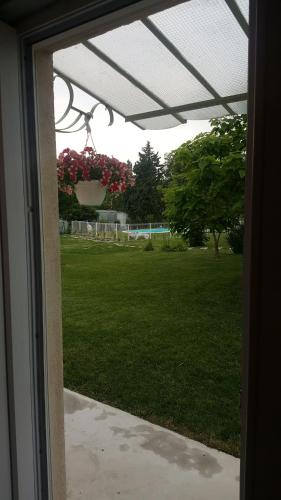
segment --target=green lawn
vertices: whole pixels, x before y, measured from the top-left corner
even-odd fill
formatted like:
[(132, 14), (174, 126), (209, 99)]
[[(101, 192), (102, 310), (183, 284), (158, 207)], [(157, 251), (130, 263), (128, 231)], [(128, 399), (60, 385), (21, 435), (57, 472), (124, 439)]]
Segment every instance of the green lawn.
[(143, 252), (144, 241), (124, 245), (98, 243), (69, 236), (62, 236), (62, 271), (65, 386), (93, 398), (117, 407), (168, 428), (235, 455), (239, 455), (239, 435), (240, 431), (239, 408), (241, 320), (241, 257), (232, 255), (225, 248), (220, 259), (215, 259), (211, 250), (196, 249), (184, 252), (161, 252), (159, 248), (160, 242), (156, 242), (156, 249), (151, 252)]

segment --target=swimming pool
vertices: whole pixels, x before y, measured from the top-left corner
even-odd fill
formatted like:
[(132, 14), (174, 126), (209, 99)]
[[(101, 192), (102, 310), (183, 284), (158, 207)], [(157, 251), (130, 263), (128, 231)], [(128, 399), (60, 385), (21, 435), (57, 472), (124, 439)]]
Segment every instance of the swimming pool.
[(138, 229), (130, 229), (122, 232), (130, 233), (139, 234), (145, 233), (149, 234), (170, 233), (170, 229), (169, 228), (159, 227), (160, 228), (156, 228)]

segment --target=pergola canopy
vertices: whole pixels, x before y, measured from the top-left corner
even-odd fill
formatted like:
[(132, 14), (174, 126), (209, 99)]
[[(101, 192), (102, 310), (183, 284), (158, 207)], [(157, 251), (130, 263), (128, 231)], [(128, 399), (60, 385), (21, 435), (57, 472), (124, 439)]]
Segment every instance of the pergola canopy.
[(225, 115), (246, 112), (248, 49), (248, 0), (190, 0), (146, 18), (118, 28), (80, 44), (59, 51), (54, 54), (54, 69), (75, 85), (124, 116), (126, 120), (134, 123), (144, 129), (162, 129), (174, 127), (189, 120), (200, 119), (208, 119)]

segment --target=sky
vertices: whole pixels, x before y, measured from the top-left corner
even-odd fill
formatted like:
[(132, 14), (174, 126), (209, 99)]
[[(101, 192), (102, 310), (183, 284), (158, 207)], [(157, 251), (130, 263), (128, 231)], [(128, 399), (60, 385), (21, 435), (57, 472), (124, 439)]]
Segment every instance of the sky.
[[(97, 152), (116, 157), (121, 161), (125, 161), (129, 160), (134, 164), (138, 159), (138, 153), (149, 140), (155, 151), (159, 153), (163, 161), (164, 154), (169, 152), (176, 148), (189, 139), (195, 137), (198, 133), (210, 130), (210, 123), (206, 120), (193, 120), (173, 128), (162, 130), (142, 130), (132, 124), (125, 122), (124, 118), (114, 112), (114, 122), (112, 126), (108, 127), (109, 117), (103, 106), (99, 106), (96, 110), (91, 124), (92, 134), (94, 142)], [(80, 151), (84, 148), (87, 136), (85, 129), (81, 131), (69, 134), (67, 133), (56, 133), (57, 155), (66, 147)], [(56, 121), (63, 114), (68, 102), (68, 91), (66, 86), (62, 81), (57, 79), (54, 84), (55, 104), (55, 117)], [(92, 97), (86, 94), (79, 89), (74, 88), (74, 106), (84, 111), (89, 111), (96, 102)], [(59, 127), (66, 126), (77, 116), (73, 110), (67, 118), (58, 125)]]

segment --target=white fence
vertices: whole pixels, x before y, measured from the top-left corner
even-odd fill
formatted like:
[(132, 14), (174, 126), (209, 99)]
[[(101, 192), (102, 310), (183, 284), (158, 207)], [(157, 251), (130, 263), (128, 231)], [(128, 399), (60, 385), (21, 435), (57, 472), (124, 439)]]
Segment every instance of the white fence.
[[(86, 221), (72, 221), (71, 223), (70, 230), (71, 234), (82, 235), (87, 235), (97, 239), (110, 240), (130, 239), (151, 238), (154, 234), (170, 235), (170, 231), (169, 224), (164, 222), (160, 223), (129, 224), (110, 223), (106, 223)], [(59, 232), (65, 232), (64, 230)]]
[(69, 233), (70, 231), (70, 223), (67, 221), (63, 220), (59, 220), (59, 233), (62, 234)]
[(150, 239), (157, 236), (163, 237), (167, 236), (171, 237), (170, 224), (163, 222), (159, 223), (154, 223), (132, 224), (128, 225), (128, 229), (126, 231), (128, 239), (134, 239), (136, 240), (142, 238), (146, 239)]
[(120, 233), (127, 230), (127, 224), (123, 225), (116, 223), (108, 223), (81, 221), (71, 221), (71, 234), (89, 235), (96, 238), (100, 239), (119, 239)]

